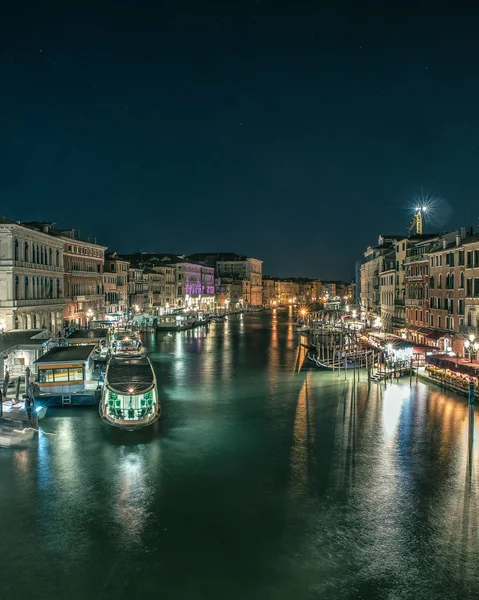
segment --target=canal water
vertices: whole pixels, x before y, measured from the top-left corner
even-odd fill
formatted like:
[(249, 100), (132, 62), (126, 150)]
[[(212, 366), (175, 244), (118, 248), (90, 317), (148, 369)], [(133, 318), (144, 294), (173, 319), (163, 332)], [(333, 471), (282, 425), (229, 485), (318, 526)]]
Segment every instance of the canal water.
[(369, 394), (366, 383), (311, 369), (295, 372), (298, 349), (292, 314), (286, 310), (231, 318), (228, 322), (178, 334), (154, 334), (146, 341), (160, 384), (163, 407), (162, 419), (149, 430), (133, 433), (118, 431), (103, 424), (94, 409), (50, 410), (41, 427), (55, 436), (41, 436), (37, 446), (14, 450), (0, 449), (0, 598), (5, 599), (45, 598), (90, 599), (100, 598), (217, 599), (477, 599), (479, 592), (478, 482), (479, 438), (469, 445), (468, 409), (464, 398), (421, 383), (373, 384)]

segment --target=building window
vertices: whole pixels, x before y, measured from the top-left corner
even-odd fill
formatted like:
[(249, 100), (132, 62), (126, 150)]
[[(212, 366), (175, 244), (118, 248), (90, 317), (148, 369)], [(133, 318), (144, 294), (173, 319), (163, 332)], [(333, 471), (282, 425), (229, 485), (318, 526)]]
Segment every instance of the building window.
[(469, 268), (473, 266), (473, 253), (472, 251), (468, 251), (467, 254), (467, 267), (469, 267)]
[(475, 267), (479, 267), (479, 250), (474, 250), (474, 265)]
[(437, 289), (438, 287), (438, 289), (442, 289), (442, 274), (439, 274), (438, 281)]
[(464, 266), (464, 250), (460, 250), (458, 253), (458, 265), (460, 266)]
[(474, 278), (474, 297), (479, 297), (479, 278)]
[(468, 278), (467, 281), (466, 297), (472, 297), (473, 293), (472, 292), (472, 278)]
[(464, 287), (464, 272), (461, 272), (460, 275), (459, 288), (463, 289)]
[(465, 303), (464, 299), (459, 299), (458, 306), (458, 314), (460, 315), (464, 315), (465, 313)]
[(441, 317), (439, 314), (437, 317), (437, 326), (440, 330), (441, 326)]

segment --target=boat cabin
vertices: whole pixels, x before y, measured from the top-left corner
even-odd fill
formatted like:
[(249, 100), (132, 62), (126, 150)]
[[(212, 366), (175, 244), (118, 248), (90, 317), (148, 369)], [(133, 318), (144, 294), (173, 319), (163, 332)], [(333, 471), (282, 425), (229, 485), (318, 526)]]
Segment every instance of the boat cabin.
[(91, 381), (93, 373), (93, 360), (95, 353), (96, 346), (92, 344), (88, 345), (78, 345), (63, 347), (55, 347), (39, 358), (34, 363), (37, 369), (37, 375), (36, 379), (42, 392), (55, 393), (66, 393), (81, 392), (85, 390), (88, 383)]
[(89, 345), (93, 344), (99, 348), (107, 343), (109, 332), (109, 330), (105, 328), (97, 328), (93, 329), (81, 329), (73, 331), (71, 335), (67, 339), (69, 346), (80, 345)]

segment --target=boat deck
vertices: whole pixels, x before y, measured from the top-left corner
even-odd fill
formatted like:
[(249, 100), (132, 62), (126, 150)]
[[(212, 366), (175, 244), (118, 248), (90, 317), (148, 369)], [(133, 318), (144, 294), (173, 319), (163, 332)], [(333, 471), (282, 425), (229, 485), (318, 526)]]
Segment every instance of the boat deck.
[(106, 374), (107, 382), (107, 387), (121, 394), (128, 394), (132, 388), (136, 394), (141, 393), (150, 389), (155, 385), (155, 376), (150, 362), (146, 356), (123, 358), (113, 356), (110, 361)]

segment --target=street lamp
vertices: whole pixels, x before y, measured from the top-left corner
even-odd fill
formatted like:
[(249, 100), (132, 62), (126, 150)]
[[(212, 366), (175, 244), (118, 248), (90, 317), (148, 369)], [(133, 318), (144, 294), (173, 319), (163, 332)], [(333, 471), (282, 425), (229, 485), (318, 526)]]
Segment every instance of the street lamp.
[(86, 314), (87, 318), (87, 325), (89, 329), (90, 327), (90, 322), (94, 314), (92, 310), (90, 309), (89, 308)]
[(464, 345), (464, 346), (466, 350), (469, 354), (470, 361), (472, 364), (472, 356), (475, 351), (476, 355), (479, 348), (479, 344), (475, 339), (475, 334), (469, 334), (469, 339), (465, 340)]

